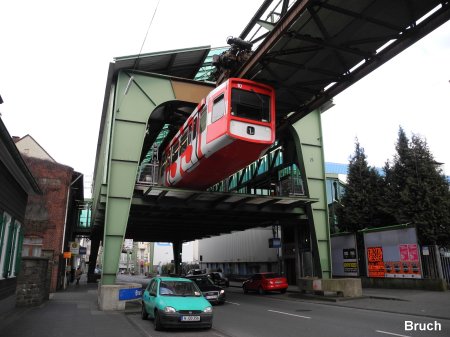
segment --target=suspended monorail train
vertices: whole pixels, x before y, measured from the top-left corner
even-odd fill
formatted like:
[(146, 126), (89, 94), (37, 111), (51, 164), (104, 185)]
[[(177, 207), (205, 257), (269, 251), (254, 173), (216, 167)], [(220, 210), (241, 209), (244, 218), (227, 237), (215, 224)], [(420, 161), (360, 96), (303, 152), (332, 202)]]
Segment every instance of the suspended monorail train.
[(246, 79), (230, 78), (212, 91), (197, 106), (167, 146), (162, 152), (160, 178), (163, 185), (168, 186), (197, 189), (205, 189), (222, 180), (261, 157), (264, 153), (275, 141), (275, 93), (272, 87)]

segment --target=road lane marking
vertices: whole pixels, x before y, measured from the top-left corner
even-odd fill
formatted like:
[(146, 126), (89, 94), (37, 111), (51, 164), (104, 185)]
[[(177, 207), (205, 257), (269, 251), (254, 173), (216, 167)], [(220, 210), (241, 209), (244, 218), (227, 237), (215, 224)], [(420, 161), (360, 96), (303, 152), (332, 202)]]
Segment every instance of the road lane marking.
[(225, 302), (229, 304), (238, 305), (238, 306), (241, 304), (233, 302), (225, 301)]
[(284, 312), (272, 310), (267, 310), (270, 312), (271, 312), (287, 315), (301, 318), (310, 319), (311, 319), (311, 317), (298, 315)]
[(399, 334), (394, 333), (390, 332), (383, 331), (377, 330), (375, 330), (376, 332), (390, 335), (402, 337), (411, 337), (411, 336)]

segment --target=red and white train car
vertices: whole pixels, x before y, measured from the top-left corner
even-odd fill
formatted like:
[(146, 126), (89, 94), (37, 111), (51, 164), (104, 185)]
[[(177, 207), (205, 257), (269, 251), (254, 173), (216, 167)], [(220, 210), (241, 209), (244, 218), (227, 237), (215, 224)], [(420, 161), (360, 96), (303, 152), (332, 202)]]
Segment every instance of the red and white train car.
[(249, 80), (234, 78), (230, 78), (212, 91), (195, 109), (162, 153), (161, 180), (163, 185), (198, 189), (205, 189), (220, 181), (259, 158), (275, 142), (275, 93), (272, 87)]

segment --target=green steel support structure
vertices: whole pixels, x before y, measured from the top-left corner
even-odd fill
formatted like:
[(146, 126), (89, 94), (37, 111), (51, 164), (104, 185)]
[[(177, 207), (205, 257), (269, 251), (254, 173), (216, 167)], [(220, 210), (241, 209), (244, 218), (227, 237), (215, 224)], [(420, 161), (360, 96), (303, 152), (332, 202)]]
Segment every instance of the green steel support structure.
[(331, 259), (330, 236), (326, 195), (326, 184), (321, 122), (320, 110), (313, 111), (291, 126), (291, 132), (293, 136), (299, 161), (300, 168), (303, 174), (306, 194), (309, 198), (313, 198), (318, 200), (317, 202), (307, 205), (306, 210), (311, 233), (312, 247), (313, 252), (317, 252), (319, 259), (314, 259), (315, 263), (315, 269), (318, 273), (318, 276), (324, 278), (331, 278)]
[[(93, 214), (95, 219), (99, 219), (98, 213), (104, 211), (103, 257), (102, 270), (102, 285), (109, 285), (115, 283), (122, 246), (126, 230), (144, 142), (150, 115), (158, 105), (170, 101), (183, 99), (189, 101), (190, 96), (202, 95), (211, 90), (211, 84), (203, 86), (196, 84), (185, 83), (181, 80), (161, 75), (137, 73), (132, 74), (127, 71), (119, 71), (116, 81), (111, 84), (110, 98), (105, 118), (101, 141), (95, 173), (94, 204)], [(105, 205), (104, 210), (100, 210), (101, 205)]]
[[(111, 92), (103, 129), (96, 170), (94, 197), (100, 198), (100, 202), (94, 202), (94, 214), (101, 203), (104, 206), (103, 264), (102, 285), (115, 284), (123, 241), (125, 236), (145, 136), (151, 112), (160, 104), (178, 99), (171, 78), (152, 74), (131, 74), (126, 71), (120, 71), (115, 82), (111, 86)], [(306, 192), (307, 196), (320, 201), (307, 205), (306, 211), (313, 241), (312, 251), (318, 252), (319, 259), (316, 258), (315, 270), (319, 276), (326, 278), (331, 276), (330, 242), (327, 210), (323, 150), (319, 110), (312, 112), (290, 127), (295, 143), (300, 169), (303, 173)]]
[[(447, 21), (450, 13), (448, 2), (430, 1), (405, 2), (393, 10), (389, 20), (381, 23), (375, 19), (384, 13), (382, 6), (361, 6), (361, 10), (345, 16), (346, 8), (331, 8), (326, 2), (296, 1), (288, 9), (283, 2), (279, 18), (267, 33), (255, 34), (253, 42), (261, 42), (251, 57), (230, 75), (274, 84), (278, 91), (278, 106), (284, 108), (277, 111), (279, 119), (292, 123), (291, 129), (295, 142), (295, 148), (306, 190), (306, 195), (319, 201), (303, 206), (307, 212), (310, 230), (314, 243), (313, 250), (320, 257), (315, 259), (315, 268), (323, 278), (331, 277), (330, 244), (320, 112), (312, 111)], [(94, 177), (93, 227), (104, 227), (103, 244), (104, 248), (103, 275), (102, 281), (104, 285), (114, 283), (122, 243), (126, 230), (135, 182), (150, 114), (158, 104), (177, 99), (171, 80), (154, 74), (162, 73), (189, 79), (195, 78), (196, 74), (207, 76), (208, 69), (199, 70), (210, 50), (209, 46), (190, 49), (180, 50), (173, 53), (156, 53), (151, 55), (121, 58), (110, 64), (107, 90), (102, 118)], [(239, 37), (246, 41), (256, 24), (261, 26), (261, 19), (271, 2), (266, 0)], [(383, 36), (378, 39), (368, 39), (367, 43), (356, 48), (345, 47), (353, 43), (355, 30), (359, 30), (362, 40), (365, 35)], [(123, 69), (147, 71), (153, 73), (131, 75)], [(300, 51), (312, 48), (315, 54), (313, 58)], [(340, 44), (331, 44), (325, 40), (332, 35)], [(306, 24), (315, 21), (317, 30)], [(392, 30), (392, 34), (383, 34), (387, 27)], [(286, 60), (276, 57), (290, 55)], [(354, 29), (341, 29), (341, 27), (353, 27)], [(278, 11), (278, 5), (272, 11)], [(306, 32), (309, 38), (304, 38)]]
[(175, 99), (170, 80), (160, 77), (155, 77), (133, 74), (133, 78), (128, 72), (121, 71), (118, 75), (115, 90), (115, 99), (110, 105), (109, 118), (110, 122), (105, 125), (108, 129), (105, 133), (108, 143), (105, 153), (104, 163), (108, 163), (104, 169), (96, 175), (103, 175), (102, 179), (107, 178), (104, 186), (106, 206), (103, 244), (104, 247), (102, 285), (115, 284), (119, 260), (127, 224), (140, 158), (148, 120), (151, 113), (158, 104), (166, 101)]

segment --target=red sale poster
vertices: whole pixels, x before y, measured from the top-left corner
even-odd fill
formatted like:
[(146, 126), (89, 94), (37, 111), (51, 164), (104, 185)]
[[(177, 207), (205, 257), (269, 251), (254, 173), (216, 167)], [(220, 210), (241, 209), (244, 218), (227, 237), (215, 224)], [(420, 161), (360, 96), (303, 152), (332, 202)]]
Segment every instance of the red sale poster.
[(418, 252), (418, 248), (417, 244), (408, 244), (409, 260), (412, 261), (418, 261), (419, 259)]
[(409, 261), (409, 252), (408, 245), (406, 244), (401, 244), (400, 246), (399, 244), (400, 256), (400, 261)]

